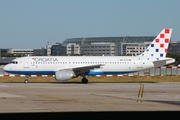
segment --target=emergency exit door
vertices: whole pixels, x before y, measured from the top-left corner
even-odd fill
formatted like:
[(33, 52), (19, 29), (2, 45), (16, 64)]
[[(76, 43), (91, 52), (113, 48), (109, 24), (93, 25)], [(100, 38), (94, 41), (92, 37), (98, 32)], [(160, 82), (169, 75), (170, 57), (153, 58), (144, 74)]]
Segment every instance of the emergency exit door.
[(23, 64), (24, 68), (29, 68), (29, 58), (24, 58), (24, 66)]

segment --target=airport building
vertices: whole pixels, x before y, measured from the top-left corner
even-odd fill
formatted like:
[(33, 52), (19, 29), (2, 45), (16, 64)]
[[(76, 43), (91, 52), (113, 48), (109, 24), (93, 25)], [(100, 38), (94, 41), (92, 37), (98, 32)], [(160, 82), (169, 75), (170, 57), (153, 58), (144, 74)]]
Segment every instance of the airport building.
[(47, 54), (47, 50), (45, 48), (42, 48), (38, 49), (33, 49), (33, 55), (36, 56), (46, 56)]
[(61, 43), (57, 43), (51, 46), (51, 55), (54, 56), (62, 56), (66, 55), (66, 45)]
[(123, 47), (123, 50), (121, 54), (119, 55), (130, 55), (134, 56), (139, 55), (143, 52), (144, 52), (147, 47), (149, 46), (150, 42), (146, 42), (144, 43), (138, 43), (140, 44), (134, 43), (122, 43)]
[(8, 49), (4, 49), (0, 48), (0, 57), (3, 55), (7, 53)]
[(8, 49), (7, 53), (14, 54), (15, 55), (20, 54), (29, 55), (33, 55), (33, 49)]
[(180, 41), (176, 42), (171, 42), (169, 45), (169, 47), (168, 52), (173, 53), (180, 54)]
[(74, 55), (79, 55), (80, 53), (80, 46), (74, 43), (62, 44), (64, 43), (57, 43), (51, 46), (51, 55), (55, 56), (59, 56)]
[(80, 55), (80, 46), (74, 43), (70, 43), (66, 45), (66, 54), (69, 55)]
[(47, 53), (46, 51), (47, 55), (47, 56), (51, 56), (51, 51), (52, 45), (49, 45), (49, 43), (46, 47)]
[[(45, 55), (49, 56), (54, 55), (54, 56), (61, 55), (84, 55), (88, 56), (93, 55), (95, 56), (104, 55), (108, 56), (131, 55), (133, 56), (141, 54), (149, 45), (153, 40), (156, 37), (144, 37), (144, 39), (141, 38), (139, 42), (137, 44), (137, 39), (133, 38), (135, 39), (135, 42), (129, 40), (122, 42), (118, 42), (114, 40), (110, 40), (113, 42), (102, 42), (104, 40), (100, 40), (101, 42), (95, 41), (97, 42), (90, 42), (90, 44), (87, 44), (79, 45), (79, 39), (76, 40), (78, 41), (73, 41), (73, 43), (64, 42), (62, 43), (56, 43), (51, 45), (47, 45), (46, 48), (37, 49), (33, 49), (33, 55)], [(180, 42), (171, 42), (169, 45), (169, 50), (168, 52), (180, 54)], [(9, 50), (7, 49), (0, 49), (1, 51), (1, 53), (5, 53)], [(76, 39), (75, 37), (73, 40)], [(147, 41), (149, 42), (146, 42)], [(83, 47), (80, 47), (81, 46)]]
[[(51, 45), (47, 44), (46, 48), (34, 49), (11, 49), (13, 48), (8, 49), (0, 48), (0, 56), (2, 56), (9, 53), (14, 55), (18, 54), (29, 55), (40, 55), (49, 56), (54, 55), (52, 56), (73, 55), (84, 55), (88, 56), (93, 55), (97, 56), (102, 55), (110, 56), (129, 55), (133, 55), (133, 56), (141, 54), (148, 46), (154, 39), (157, 36), (145, 36), (133, 37), (128, 36), (124, 37), (99, 37), (73, 38), (67, 39), (62, 43), (56, 43)], [(169, 44), (169, 48), (168, 52), (180, 54), (180, 41), (176, 42), (172, 42)]]
[(82, 49), (83, 49), (82, 52), (83, 50), (83, 55), (88, 56), (99, 56), (103, 55), (108, 56), (115, 56), (115, 43), (92, 43), (90, 44), (85, 44)]
[[(95, 55), (99, 54), (99, 55), (104, 53), (108, 55), (114, 55), (116, 56), (121, 55), (134, 54), (136, 55), (141, 53), (139, 52), (146, 48), (149, 43), (150, 43), (154, 40), (156, 36), (135, 36), (129, 37), (131, 36), (127, 36), (125, 37), (93, 37), (77, 38), (73, 38), (67, 39), (63, 42), (64, 44), (75, 43), (79, 45), (80, 47), (80, 54), (85, 55), (90, 55), (95, 54)], [(105, 53), (103, 47), (105, 43), (112, 44), (114, 44), (115, 48), (113, 49), (115, 50), (114, 53)], [(92, 47), (94, 46), (95, 48), (95, 43), (98, 43), (99, 45), (99, 49), (101, 45), (101, 52), (97, 53), (97, 49), (91, 50), (93, 49), (88, 48), (88, 46)], [(91, 51), (91, 52), (89, 51), (90, 49)]]

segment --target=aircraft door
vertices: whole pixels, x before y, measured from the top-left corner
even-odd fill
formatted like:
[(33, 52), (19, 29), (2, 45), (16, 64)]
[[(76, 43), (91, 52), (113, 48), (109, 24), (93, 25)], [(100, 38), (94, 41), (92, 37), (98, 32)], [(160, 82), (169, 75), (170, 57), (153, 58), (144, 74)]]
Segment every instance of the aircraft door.
[(142, 61), (138, 61), (137, 66), (137, 68), (142, 68)]
[(24, 63), (23, 67), (25, 68), (29, 68), (29, 58), (24, 58)]
[(142, 62), (140, 58), (138, 58), (137, 67), (138, 68), (142, 68), (143, 67)]

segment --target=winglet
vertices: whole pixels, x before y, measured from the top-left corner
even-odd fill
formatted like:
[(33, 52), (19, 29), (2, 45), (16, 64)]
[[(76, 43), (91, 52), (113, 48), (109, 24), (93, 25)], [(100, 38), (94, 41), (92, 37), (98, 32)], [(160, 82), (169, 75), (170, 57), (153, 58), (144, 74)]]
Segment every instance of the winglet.
[(167, 51), (168, 51), (168, 47), (170, 42), (171, 32), (172, 34), (172, 29), (170, 28), (166, 28), (162, 30), (159, 34), (154, 40), (148, 47), (140, 56), (151, 57), (157, 57), (157, 61), (158, 59), (164, 57), (162, 58), (166, 57)]

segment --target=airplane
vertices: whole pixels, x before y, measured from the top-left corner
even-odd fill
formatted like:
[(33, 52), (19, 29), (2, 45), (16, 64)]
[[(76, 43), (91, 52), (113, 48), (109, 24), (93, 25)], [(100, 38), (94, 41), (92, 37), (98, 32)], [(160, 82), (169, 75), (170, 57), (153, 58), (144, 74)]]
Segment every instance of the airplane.
[(82, 83), (88, 84), (88, 80), (86, 76), (98, 75), (107, 74), (113, 75), (114, 74), (125, 74), (132, 73), (149, 69), (159, 66), (170, 64), (175, 62), (175, 59), (171, 58), (167, 58), (166, 55), (170, 41), (172, 30), (171, 28), (164, 28), (147, 48), (144, 52), (139, 55), (135, 56), (29, 56), (17, 58), (13, 60), (8, 64), (4, 66), (4, 71), (11, 74), (21, 74), (26, 76), (25, 81), (23, 82), (28, 83), (28, 76), (31, 75), (39, 75), (37, 74), (46, 75), (55, 75), (55, 79), (58, 81), (63, 81), (70, 80), (79, 76), (83, 77), (82, 78)]

